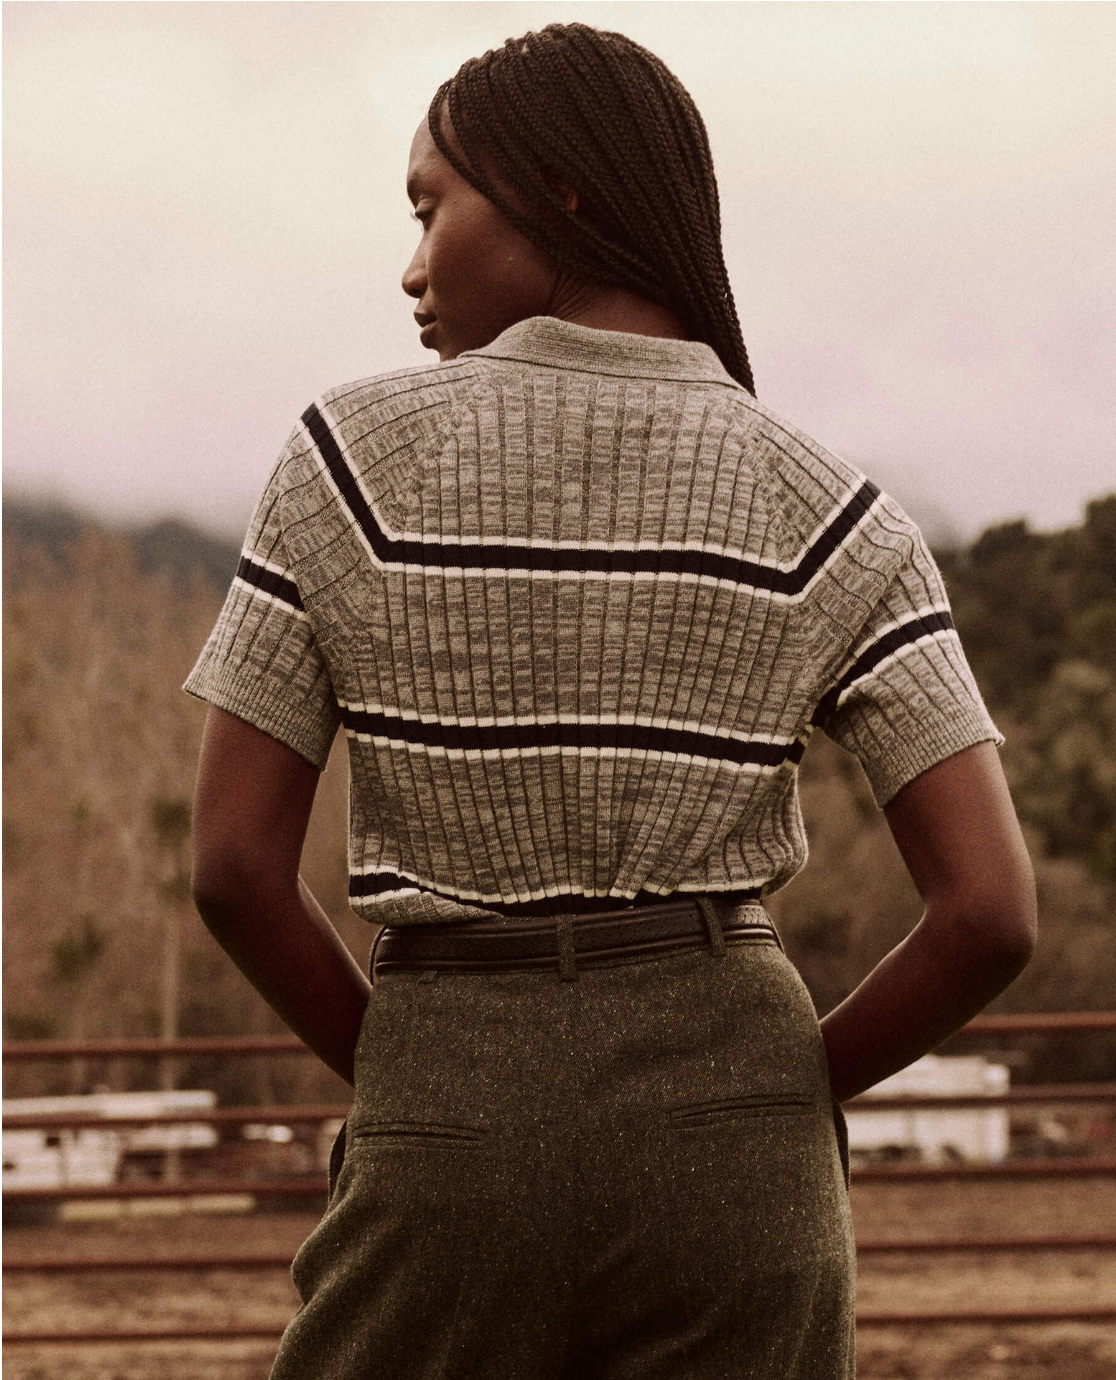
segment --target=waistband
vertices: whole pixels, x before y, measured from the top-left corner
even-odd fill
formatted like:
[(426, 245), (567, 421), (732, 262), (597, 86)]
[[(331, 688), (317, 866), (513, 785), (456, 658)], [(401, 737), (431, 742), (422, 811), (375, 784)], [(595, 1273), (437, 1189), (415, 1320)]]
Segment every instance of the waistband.
[(711, 898), (703, 897), (656, 905), (535, 919), (513, 919), (497, 922), (475, 921), (402, 928), (383, 928), (373, 948), (371, 966), (373, 979), (389, 972), (418, 969), (464, 973), (481, 973), (512, 969), (557, 969), (563, 978), (575, 978), (577, 966), (639, 957), (679, 948), (707, 946), (721, 956), (726, 945), (751, 938), (779, 939), (769, 918), (757, 904), (723, 911)]

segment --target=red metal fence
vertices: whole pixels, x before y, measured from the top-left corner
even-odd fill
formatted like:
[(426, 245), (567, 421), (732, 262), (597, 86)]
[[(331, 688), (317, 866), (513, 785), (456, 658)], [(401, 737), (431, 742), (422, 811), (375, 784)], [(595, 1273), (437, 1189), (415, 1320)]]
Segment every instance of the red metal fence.
[[(131, 1040), (24, 1041), (4, 1043), (4, 1059), (230, 1056), (306, 1053), (305, 1046), (292, 1035)], [(196, 1199), (235, 1193), (325, 1199), (324, 1174), (267, 1179), (221, 1178), (8, 1190), (9, 1200), (114, 1199), (169, 1197)], [(346, 1116), (347, 1105), (316, 1105), (198, 1109), (155, 1117), (111, 1117), (71, 1114), (5, 1116), (5, 1129), (50, 1129), (202, 1123), (224, 1126), (264, 1123), (285, 1125), (320, 1124)], [(853, 1167), (854, 1181), (905, 1181), (921, 1179), (1110, 1175), (1116, 1172), (1116, 1157), (1006, 1160), (998, 1163), (895, 1163)], [(287, 1254), (260, 1254), (4, 1259), (3, 1271), (29, 1273), (290, 1268)], [(1024, 1085), (995, 1095), (862, 1096), (849, 1105), (867, 1109), (1116, 1103), (1116, 1083)], [(1116, 1249), (1116, 1233), (858, 1241), (858, 1254)], [(997, 1323), (1111, 1320), (1116, 1317), (1116, 1307), (1031, 1309), (1023, 1311), (945, 1310), (910, 1313), (858, 1310), (858, 1325), (901, 1325), (915, 1323)], [(138, 1331), (20, 1332), (3, 1336), (7, 1344), (208, 1340), (280, 1336), (281, 1327), (209, 1327)], [(965, 1028), (965, 1035), (1088, 1034), (1116, 1031), (1116, 1011), (979, 1017)]]

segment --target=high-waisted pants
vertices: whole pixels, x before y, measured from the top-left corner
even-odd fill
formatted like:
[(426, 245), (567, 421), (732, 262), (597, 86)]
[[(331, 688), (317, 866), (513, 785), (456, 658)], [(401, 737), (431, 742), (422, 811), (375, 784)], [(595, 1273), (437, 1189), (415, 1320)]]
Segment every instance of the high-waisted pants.
[(854, 1257), (846, 1185), (817, 1019), (805, 987), (773, 936), (731, 944), (720, 958), (709, 948), (680, 949), (611, 966), (580, 964), (575, 982), (537, 969), (466, 975), (405, 971), (377, 978), (359, 1040), (354, 1105), (335, 1153), (328, 1210), (297, 1256), (292, 1273), (303, 1303), (284, 1336), (271, 1380), (762, 1380), (847, 1380), (854, 1372)]

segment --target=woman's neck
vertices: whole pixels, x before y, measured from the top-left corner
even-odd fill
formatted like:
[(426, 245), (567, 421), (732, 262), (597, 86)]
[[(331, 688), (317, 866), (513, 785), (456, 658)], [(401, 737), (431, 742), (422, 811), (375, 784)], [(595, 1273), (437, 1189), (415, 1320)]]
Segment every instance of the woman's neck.
[(559, 269), (546, 314), (585, 327), (686, 341), (690, 337), (678, 317), (668, 309), (624, 288), (587, 282)]

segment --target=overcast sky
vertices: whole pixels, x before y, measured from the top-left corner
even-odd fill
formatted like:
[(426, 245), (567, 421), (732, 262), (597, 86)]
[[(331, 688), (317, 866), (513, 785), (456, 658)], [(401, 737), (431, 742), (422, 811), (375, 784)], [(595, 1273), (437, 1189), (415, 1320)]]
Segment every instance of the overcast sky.
[(1116, 4), (399, 3), (10, 3), (4, 5), (4, 489), (60, 498), (124, 519), (173, 514), (237, 537), (296, 416), (328, 386), (435, 358), (422, 350), (399, 280), (417, 235), (403, 189), (407, 147), (435, 87), (466, 58), (545, 22), (574, 19), (624, 31), (663, 57), (691, 91), (708, 125), (720, 182), (727, 261), (760, 396), (776, 410), (882, 482), (940, 539), (1020, 516), (1045, 529), (1076, 522), (1087, 499), (1116, 489), (1116, 118)]

